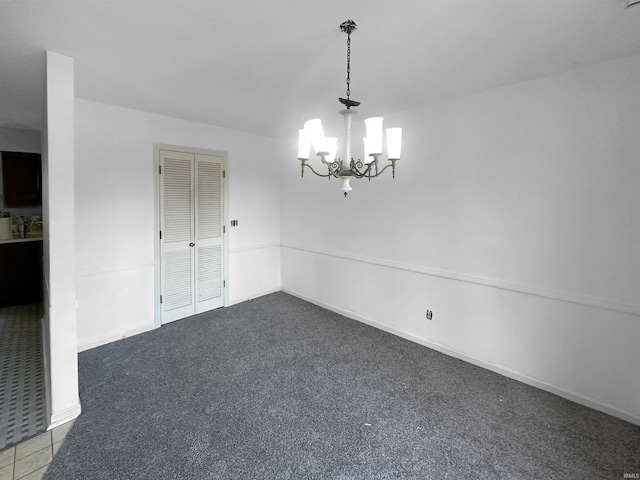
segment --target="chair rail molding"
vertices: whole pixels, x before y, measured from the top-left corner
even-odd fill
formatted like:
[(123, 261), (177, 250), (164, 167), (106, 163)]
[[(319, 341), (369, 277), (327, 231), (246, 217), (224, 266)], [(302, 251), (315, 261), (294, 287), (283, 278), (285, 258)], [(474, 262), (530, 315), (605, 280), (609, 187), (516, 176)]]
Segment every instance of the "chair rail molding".
[(357, 262), (368, 264), (456, 281), (469, 283), (515, 292), (566, 302), (618, 312), (640, 316), (640, 306), (628, 304), (604, 298), (573, 293), (549, 290), (538, 286), (514, 282), (507, 282), (492, 278), (426, 267), (419, 265), (399, 262), (351, 253), (306, 246), (282, 241), (281, 247), (322, 255), (335, 257)]
[(266, 243), (256, 244), (245, 245), (234, 247), (229, 247), (229, 254), (235, 253), (239, 253), (254, 250), (264, 249), (277, 247), (281, 247), (280, 242), (270, 242)]

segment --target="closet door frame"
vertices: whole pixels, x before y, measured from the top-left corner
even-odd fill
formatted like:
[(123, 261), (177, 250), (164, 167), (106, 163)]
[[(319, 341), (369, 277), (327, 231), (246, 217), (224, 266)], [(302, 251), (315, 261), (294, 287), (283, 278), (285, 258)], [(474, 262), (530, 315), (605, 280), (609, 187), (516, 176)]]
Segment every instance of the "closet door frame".
[(229, 306), (229, 283), (228, 279), (229, 275), (228, 228), (228, 209), (229, 205), (228, 198), (228, 172), (227, 167), (228, 153), (224, 151), (204, 149), (166, 144), (154, 143), (154, 160), (153, 164), (154, 192), (154, 289), (155, 326), (159, 328), (162, 324), (161, 285), (162, 270), (161, 265), (161, 255), (162, 251), (160, 235), (161, 219), (161, 210), (160, 185), (162, 177), (159, 173), (161, 163), (160, 150), (167, 150), (196, 155), (200, 154), (223, 157), (223, 169), (224, 173), (222, 181), (223, 187), (223, 206), (222, 211), (223, 239), (222, 243), (223, 267), (222, 277), (223, 283), (223, 307)]

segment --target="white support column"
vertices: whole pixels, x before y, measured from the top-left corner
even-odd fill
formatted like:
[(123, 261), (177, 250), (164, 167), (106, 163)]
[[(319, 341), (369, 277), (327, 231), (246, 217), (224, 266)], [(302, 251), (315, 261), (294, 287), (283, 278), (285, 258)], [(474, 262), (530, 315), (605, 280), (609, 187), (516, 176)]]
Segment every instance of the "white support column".
[(74, 137), (74, 59), (51, 52), (46, 52), (46, 77), (43, 126), (43, 190), (45, 310), (43, 330), (47, 407), (47, 421), (49, 429), (77, 417), (80, 412), (78, 386), (75, 268)]

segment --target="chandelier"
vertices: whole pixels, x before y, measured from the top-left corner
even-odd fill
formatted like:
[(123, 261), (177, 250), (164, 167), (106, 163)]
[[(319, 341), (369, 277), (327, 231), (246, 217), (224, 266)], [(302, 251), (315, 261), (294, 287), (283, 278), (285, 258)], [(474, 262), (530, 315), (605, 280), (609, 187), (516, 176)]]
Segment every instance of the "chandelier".
[[(298, 158), (301, 162), (302, 178), (306, 166), (317, 176), (328, 178), (334, 177), (341, 180), (341, 189), (346, 197), (348, 192), (352, 190), (350, 183), (353, 178), (374, 178), (379, 176), (390, 167), (394, 179), (396, 162), (400, 159), (402, 128), (386, 128), (386, 138), (387, 158), (389, 163), (379, 170), (379, 160), (383, 153), (383, 117), (374, 117), (365, 119), (366, 136), (363, 140), (364, 146), (364, 160), (354, 160), (351, 154), (351, 132), (352, 118), (357, 112), (356, 107), (361, 103), (350, 99), (350, 81), (351, 33), (358, 28), (356, 23), (352, 20), (347, 20), (340, 25), (341, 31), (347, 34), (347, 59), (346, 98), (339, 98), (339, 102), (347, 107), (339, 112), (344, 117), (345, 123), (346, 137), (344, 159), (336, 157), (337, 145), (337, 137), (325, 137), (321, 121), (319, 118), (308, 120), (304, 125), (304, 129), (299, 129)], [(327, 167), (327, 173), (319, 173), (308, 163), (311, 146), (320, 160)]]

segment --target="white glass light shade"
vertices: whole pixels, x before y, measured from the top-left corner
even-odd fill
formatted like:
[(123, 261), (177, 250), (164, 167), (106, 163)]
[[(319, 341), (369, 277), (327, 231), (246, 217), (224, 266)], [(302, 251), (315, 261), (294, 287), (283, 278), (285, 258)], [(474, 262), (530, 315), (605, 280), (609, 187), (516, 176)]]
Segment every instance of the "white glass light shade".
[(402, 128), (386, 128), (387, 146), (387, 153), (388, 159), (393, 159), (397, 160), (400, 159), (401, 151)]
[(366, 133), (368, 140), (370, 153), (375, 154), (382, 154), (382, 131), (383, 117), (372, 117), (365, 120)]
[(310, 137), (308, 131), (304, 129), (299, 129), (298, 155), (298, 159), (302, 159), (309, 160), (309, 154), (311, 143)]
[(335, 161), (337, 149), (337, 137), (325, 137), (325, 144), (328, 154), (326, 157), (326, 162), (332, 163)]
[(312, 119), (305, 122), (304, 128), (308, 132), (311, 142), (316, 153), (323, 152), (328, 152), (325, 143), (325, 139), (321, 121), (320, 119)]
[(370, 157), (371, 151), (369, 146), (369, 142), (368, 138), (363, 138), (364, 148), (364, 156), (363, 163), (367, 164), (371, 163), (374, 159), (371, 155)]

